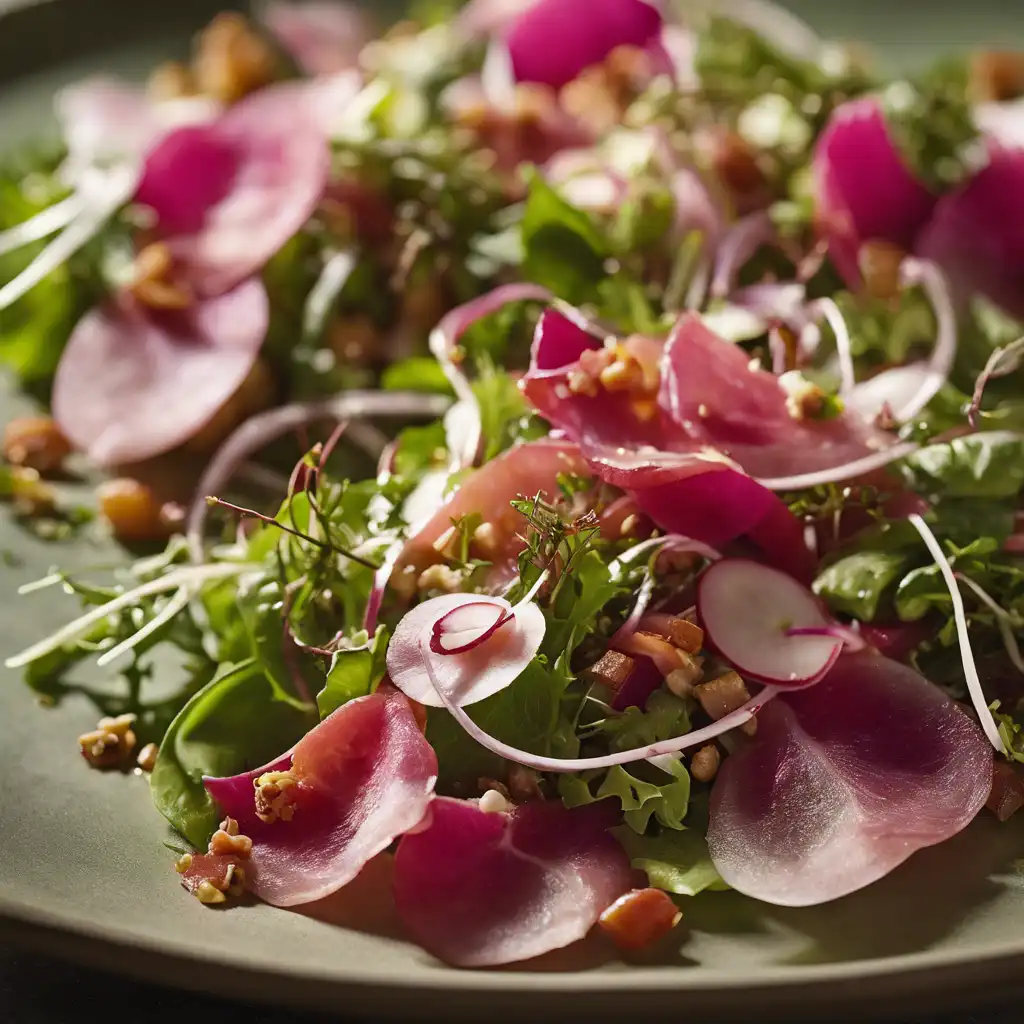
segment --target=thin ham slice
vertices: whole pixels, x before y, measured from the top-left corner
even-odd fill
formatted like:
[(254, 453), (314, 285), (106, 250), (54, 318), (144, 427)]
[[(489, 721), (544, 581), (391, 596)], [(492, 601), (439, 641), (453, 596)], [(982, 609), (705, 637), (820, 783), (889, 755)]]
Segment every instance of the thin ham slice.
[(401, 565), (414, 564), (424, 557), (431, 558), (434, 554), (433, 546), (452, 525), (452, 521), (476, 512), (494, 528), (497, 546), (492, 559), (499, 567), (510, 567), (524, 546), (517, 534), (522, 530), (523, 518), (509, 503), (517, 497), (532, 497), (541, 492), (550, 500), (559, 496), (557, 478), (560, 473), (588, 475), (588, 468), (576, 445), (566, 441), (544, 439), (517, 445), (470, 473), (441, 507), (417, 531), (408, 541), (399, 560)]
[(254, 278), (217, 297), (201, 300), (187, 311), (162, 313), (147, 309), (125, 295), (87, 313), (73, 331), (56, 372), (52, 402), (55, 419), (71, 442), (103, 466), (142, 460), (171, 449), (197, 433), (237, 390), (254, 364), (267, 331), (269, 312), (267, 295), (259, 278)]
[(431, 953), (450, 964), (463, 967), (486, 967), (524, 960), (567, 945), (585, 936), (605, 908), (631, 887), (632, 871), (623, 849), (605, 830), (615, 822), (605, 803), (569, 810), (557, 802), (531, 802), (506, 813), (484, 813), (472, 802), (440, 798), (432, 804), (429, 825), (423, 830), (402, 837), (395, 859), (394, 892), (397, 910), (410, 935)]
[(387, 848), (396, 837), (420, 824), (430, 804), (437, 775), (437, 757), (425, 738), (406, 698), (389, 686), (348, 702), (304, 737), (292, 751), (291, 771), (299, 778), (293, 818), (266, 823), (256, 815), (252, 782), (258, 771), (230, 780), (208, 780), (208, 789), (216, 795), (225, 813), (238, 821), (241, 832), (254, 840), (251, 856), (245, 863), (247, 885), (257, 896), (276, 906), (292, 906), (323, 898), (353, 880), (370, 859)]
[(922, 848), (945, 841), (965, 827), (985, 803), (990, 791), (993, 753), (980, 729), (941, 691), (911, 669), (869, 650), (842, 656), (819, 685), (782, 695), (760, 710), (756, 737), (728, 757), (717, 775), (712, 795), (708, 842), (712, 858), (723, 879), (740, 892), (769, 903), (788, 906), (812, 905), (835, 899), (875, 882)]

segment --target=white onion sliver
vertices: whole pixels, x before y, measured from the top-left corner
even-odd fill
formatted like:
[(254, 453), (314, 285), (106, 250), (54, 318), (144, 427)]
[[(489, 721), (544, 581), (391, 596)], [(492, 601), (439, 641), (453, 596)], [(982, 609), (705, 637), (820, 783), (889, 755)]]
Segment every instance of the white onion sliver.
[(908, 456), (919, 448), (918, 444), (911, 442), (902, 442), (880, 451), (831, 468), (787, 477), (769, 478), (758, 478), (757, 482), (768, 489), (776, 491), (798, 490), (851, 479), (871, 472)]
[(719, 245), (718, 253), (710, 287), (711, 298), (725, 298), (732, 292), (739, 271), (763, 243), (770, 241), (776, 237), (774, 226), (769, 215), (763, 211), (744, 216), (727, 230)]
[(72, 195), (43, 210), (29, 219), (7, 230), (0, 233), (0, 256), (14, 251), (29, 243), (41, 240), (66, 226), (78, 215), (83, 206), (78, 196)]
[(845, 396), (851, 392), (856, 383), (850, 335), (844, 317), (835, 302), (829, 298), (821, 298), (812, 303), (809, 311), (812, 316), (824, 318), (832, 330), (835, 337), (841, 377), (840, 395)]
[(537, 755), (502, 742), (482, 728), (444, 691), (427, 657), (426, 638), (421, 638), (420, 645), (426, 670), (440, 702), (471, 737), (483, 746), (502, 757), (535, 770), (562, 773), (607, 768), (640, 760), (656, 758), (701, 745), (748, 722), (764, 704), (773, 699), (779, 692), (775, 687), (767, 686), (755, 697), (735, 711), (706, 727), (675, 738), (599, 757), (562, 759)]
[(940, 571), (950, 594), (967, 687), (974, 707), (986, 736), (996, 750), (1005, 753), (1005, 747), (985, 698), (982, 685), (977, 670), (970, 641), (965, 609), (953, 570), (936, 537), (920, 515), (915, 513), (908, 516), (909, 520), (919, 533)]

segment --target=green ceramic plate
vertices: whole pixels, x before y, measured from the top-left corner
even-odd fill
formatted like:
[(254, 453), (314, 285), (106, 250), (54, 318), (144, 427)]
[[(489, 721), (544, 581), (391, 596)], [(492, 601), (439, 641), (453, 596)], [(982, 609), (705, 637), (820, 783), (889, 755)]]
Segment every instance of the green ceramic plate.
[[(987, 817), (939, 850), (925, 851), (877, 886), (831, 905), (798, 911), (764, 908), (731, 893), (708, 894), (693, 902), (677, 948), (658, 963), (623, 964), (586, 945), (539, 964), (502, 972), (455, 972), (402, 940), (387, 907), (358, 892), (300, 914), (258, 905), (213, 913), (182, 893), (171, 870), (166, 828), (150, 804), (145, 779), (85, 771), (74, 739), (98, 718), (89, 693), (105, 683), (101, 675), (83, 676), (56, 709), (42, 709), (14, 673), (5, 673), (0, 698), (0, 937), (172, 984), (301, 1005), (407, 1017), (523, 1019), (526, 1015), (594, 1019), (653, 1012), (795, 1018), (914, 1014), (1005, 995), (1024, 978), (1024, 875), (1013, 864), (1024, 848), (1024, 824), (1000, 827)], [(96, 68), (140, 74), (159, 56), (182, 52), (189, 33), (222, 4), (201, 0), (147, 4), (134, 0), (48, 0), (0, 17), (0, 147), (10, 146), (46, 124), (53, 87)], [(917, 62), (943, 45), (1024, 42), (1013, 0), (963, 5), (862, 0), (858, 5), (805, 1), (790, 4), (822, 29), (878, 42), (890, 62)], [(116, 556), (93, 543), (53, 548), (1, 520), (0, 546), (9, 567), (0, 574), (0, 652), (8, 653), (59, 624), (68, 610), (59, 598), (16, 599), (15, 587), (44, 573), (53, 562), (82, 566)], [(5, 419), (25, 406), (9, 388), (0, 389), (0, 414)], [(159, 685), (174, 687), (177, 675), (169, 665)]]

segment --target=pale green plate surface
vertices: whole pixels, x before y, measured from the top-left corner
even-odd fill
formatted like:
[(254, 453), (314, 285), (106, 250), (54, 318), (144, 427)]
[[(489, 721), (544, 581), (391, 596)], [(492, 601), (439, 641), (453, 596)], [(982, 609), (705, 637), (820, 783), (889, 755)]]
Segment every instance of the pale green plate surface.
[[(507, 972), (454, 972), (400, 940), (385, 908), (359, 916), (361, 930), (346, 929), (308, 915), (255, 906), (224, 913), (207, 911), (179, 890), (172, 871), (166, 828), (150, 804), (145, 780), (86, 771), (77, 752), (75, 736), (94, 725), (98, 712), (84, 695), (71, 695), (55, 710), (41, 709), (14, 673), (4, 672), (0, 690), (0, 936), (176, 984), (306, 1005), (389, 1014), (522, 1018), (526, 1014), (590, 1019), (653, 1012), (808, 1017), (949, 1010), (958, 1001), (998, 994), (1024, 978), (1024, 878), (1013, 869), (1017, 855), (1024, 856), (1024, 825), (999, 827), (987, 817), (940, 850), (927, 851), (872, 889), (828, 906), (798, 912), (759, 907), (733, 894), (710, 894), (694, 902), (673, 954), (658, 964), (628, 966), (603, 960), (600, 950), (584, 949), (548, 964)], [(187, 35), (216, 5), (197, 0), (169, 4), (170, 14), (133, 0), (51, 0), (33, 14), (0, 17), (0, 148), (44, 124), (53, 86), (93, 68), (140, 72), (162, 53), (180, 53)], [(807, 1), (791, 5), (824, 28), (890, 42), (890, 59), (916, 61), (944, 42), (962, 45), (1024, 39), (1024, 11), (1011, 0), (968, 6), (868, 0), (845, 4)], [(16, 557), (16, 565), (0, 570), (0, 653), (7, 654), (60, 624), (72, 606), (56, 595), (16, 599), (16, 585), (44, 574), (50, 564), (92, 564), (112, 554), (94, 544), (48, 547), (1, 519), (0, 548)], [(3, 418), (21, 407), (12, 394), (0, 389)], [(578, 970), (552, 970), (568, 962)]]

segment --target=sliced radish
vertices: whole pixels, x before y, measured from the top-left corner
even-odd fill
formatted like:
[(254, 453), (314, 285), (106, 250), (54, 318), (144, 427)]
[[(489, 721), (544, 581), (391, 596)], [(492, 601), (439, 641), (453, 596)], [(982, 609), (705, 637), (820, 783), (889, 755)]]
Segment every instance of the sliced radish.
[(431, 634), (430, 649), (434, 654), (455, 655), (471, 650), (490, 639), (496, 631), (513, 617), (505, 601), (475, 602), (462, 604), (448, 612), (435, 622)]
[(787, 574), (746, 559), (727, 559), (715, 563), (699, 578), (697, 603), (698, 614), (712, 644), (743, 675), (781, 687), (802, 687), (821, 679), (839, 656), (843, 644), (830, 634), (792, 635), (792, 629), (823, 628), (831, 625), (812, 593)]
[(387, 666), (392, 683), (410, 698), (430, 707), (446, 706), (436, 689), (441, 686), (447, 696), (460, 707), (478, 702), (510, 685), (536, 655), (544, 636), (546, 623), (543, 612), (529, 600), (514, 607), (503, 599), (470, 594), (451, 594), (429, 600), (415, 607), (401, 620), (388, 647)]

